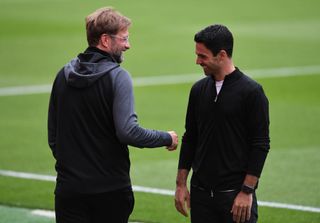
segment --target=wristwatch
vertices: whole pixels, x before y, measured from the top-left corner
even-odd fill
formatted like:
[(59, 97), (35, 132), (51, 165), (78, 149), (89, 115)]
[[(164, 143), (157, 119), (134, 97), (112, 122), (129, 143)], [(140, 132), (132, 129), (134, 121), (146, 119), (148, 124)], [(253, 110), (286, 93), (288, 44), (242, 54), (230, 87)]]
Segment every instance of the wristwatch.
[(255, 188), (253, 187), (251, 187), (247, 185), (243, 184), (241, 188), (241, 191), (247, 194), (252, 194), (255, 190)]

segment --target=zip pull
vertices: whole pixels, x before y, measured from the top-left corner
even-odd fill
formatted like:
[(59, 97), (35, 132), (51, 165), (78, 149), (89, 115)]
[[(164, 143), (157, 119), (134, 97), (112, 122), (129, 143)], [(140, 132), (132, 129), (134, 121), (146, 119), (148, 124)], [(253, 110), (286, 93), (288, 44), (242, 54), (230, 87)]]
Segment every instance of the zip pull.
[(211, 196), (213, 199), (213, 191), (211, 189), (210, 193), (211, 191)]
[(223, 84), (224, 80), (220, 80), (222, 81), (215, 81), (216, 96), (214, 100), (214, 102), (217, 102), (218, 96), (220, 92), (223, 87)]

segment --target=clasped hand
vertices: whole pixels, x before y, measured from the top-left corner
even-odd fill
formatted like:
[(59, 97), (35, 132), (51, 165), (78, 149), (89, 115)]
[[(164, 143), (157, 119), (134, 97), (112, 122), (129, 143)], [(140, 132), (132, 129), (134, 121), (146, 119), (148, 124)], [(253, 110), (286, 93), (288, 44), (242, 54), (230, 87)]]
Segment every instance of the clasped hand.
[(167, 146), (167, 150), (169, 151), (173, 151), (177, 149), (178, 143), (178, 136), (175, 131), (168, 131), (168, 132), (170, 135), (172, 139), (172, 144), (169, 146)]

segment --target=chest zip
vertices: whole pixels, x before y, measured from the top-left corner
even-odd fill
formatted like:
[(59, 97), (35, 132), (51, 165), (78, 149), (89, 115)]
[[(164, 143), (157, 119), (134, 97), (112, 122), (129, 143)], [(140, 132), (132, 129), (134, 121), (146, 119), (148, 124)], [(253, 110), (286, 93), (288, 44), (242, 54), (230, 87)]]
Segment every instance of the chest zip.
[(217, 94), (214, 100), (214, 102), (217, 102), (218, 96), (218, 94)]

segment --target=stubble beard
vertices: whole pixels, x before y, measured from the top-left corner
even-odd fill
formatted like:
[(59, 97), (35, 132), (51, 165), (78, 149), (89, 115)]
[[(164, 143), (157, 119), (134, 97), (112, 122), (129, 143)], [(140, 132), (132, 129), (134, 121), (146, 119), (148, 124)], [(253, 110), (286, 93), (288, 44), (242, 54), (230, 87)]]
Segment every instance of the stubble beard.
[(123, 53), (122, 51), (118, 52), (115, 52), (111, 54), (112, 58), (118, 63), (119, 63), (119, 64), (123, 62), (124, 58)]

